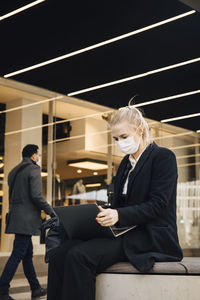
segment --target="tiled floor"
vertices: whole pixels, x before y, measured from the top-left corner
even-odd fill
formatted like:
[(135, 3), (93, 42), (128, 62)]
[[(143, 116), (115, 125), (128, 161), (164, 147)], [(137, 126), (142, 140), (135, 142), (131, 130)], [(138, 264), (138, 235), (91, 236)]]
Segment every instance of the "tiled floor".
[[(30, 290), (29, 285), (25, 277), (20, 276), (16, 276), (11, 282), (10, 295), (12, 297), (16, 300), (30, 300), (31, 298), (31, 294)], [(41, 276), (39, 276), (38, 279), (40, 283), (43, 288), (46, 288), (47, 284), (47, 276), (45, 275)], [(42, 297), (39, 299), (46, 300), (46, 297)]]

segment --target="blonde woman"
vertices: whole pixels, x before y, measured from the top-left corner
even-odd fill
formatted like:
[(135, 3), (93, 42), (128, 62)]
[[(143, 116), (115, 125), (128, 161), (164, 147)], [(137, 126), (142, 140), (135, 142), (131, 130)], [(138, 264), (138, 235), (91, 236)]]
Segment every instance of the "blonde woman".
[(155, 261), (180, 261), (182, 258), (182, 251), (180, 247), (177, 234), (176, 215), (176, 202), (177, 168), (175, 155), (168, 149), (159, 147), (151, 140), (148, 126), (140, 111), (132, 106), (128, 106), (120, 109), (116, 112), (111, 121), (110, 125), (113, 137), (118, 147), (126, 154), (119, 167), (114, 183), (115, 187), (113, 201), (111, 208), (104, 209), (100, 207), (100, 211), (96, 219), (99, 224), (103, 226), (108, 226), (115, 225), (121, 227), (125, 227), (138, 224), (137, 228), (130, 231), (120, 237), (113, 239), (92, 239), (88, 241), (73, 240), (64, 242), (56, 251), (56, 254), (50, 259), (49, 270), (48, 293), (48, 300), (60, 299), (77, 300), (95, 300), (95, 281), (96, 275), (112, 264), (122, 261), (129, 261), (141, 272), (147, 271), (153, 267)]

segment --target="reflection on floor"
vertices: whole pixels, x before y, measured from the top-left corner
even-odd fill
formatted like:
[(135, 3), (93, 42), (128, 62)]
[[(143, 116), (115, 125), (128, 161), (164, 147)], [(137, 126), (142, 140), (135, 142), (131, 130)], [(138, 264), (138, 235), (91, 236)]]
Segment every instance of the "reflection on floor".
[[(18, 276), (15, 276), (11, 283), (10, 294), (10, 296), (16, 300), (29, 300), (31, 299), (31, 295), (30, 288), (28, 282), (25, 277), (21, 275), (16, 275)], [(43, 276), (38, 276), (38, 279), (40, 283), (43, 288), (46, 288), (47, 284), (47, 275), (41, 275)], [(39, 299), (46, 300), (46, 297), (42, 297)]]

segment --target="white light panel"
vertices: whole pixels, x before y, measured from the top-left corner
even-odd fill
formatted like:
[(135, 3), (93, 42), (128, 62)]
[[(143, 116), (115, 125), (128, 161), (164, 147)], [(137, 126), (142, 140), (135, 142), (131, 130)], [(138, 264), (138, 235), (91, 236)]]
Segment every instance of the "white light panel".
[(68, 166), (73, 167), (74, 167), (82, 169), (97, 170), (101, 170), (106, 169), (109, 167), (106, 164), (94, 162), (86, 161), (82, 161), (84, 162), (79, 162), (69, 163)]

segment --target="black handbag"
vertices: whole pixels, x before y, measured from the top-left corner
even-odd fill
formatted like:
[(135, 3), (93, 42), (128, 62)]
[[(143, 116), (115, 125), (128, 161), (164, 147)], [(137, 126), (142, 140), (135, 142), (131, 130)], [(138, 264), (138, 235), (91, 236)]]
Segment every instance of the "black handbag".
[[(59, 221), (58, 217), (52, 217), (52, 218), (43, 223), (41, 227), (41, 236), (43, 236), (43, 240), (45, 240), (46, 245), (45, 262), (48, 263), (51, 256), (53, 256), (54, 250), (58, 247), (67, 239), (67, 235), (62, 225)], [(49, 229), (49, 230), (46, 236), (46, 230)]]

